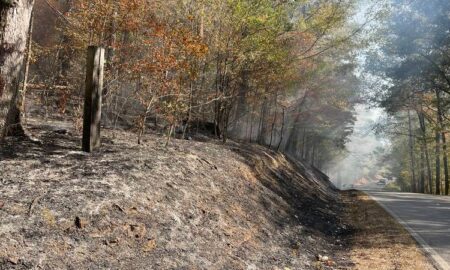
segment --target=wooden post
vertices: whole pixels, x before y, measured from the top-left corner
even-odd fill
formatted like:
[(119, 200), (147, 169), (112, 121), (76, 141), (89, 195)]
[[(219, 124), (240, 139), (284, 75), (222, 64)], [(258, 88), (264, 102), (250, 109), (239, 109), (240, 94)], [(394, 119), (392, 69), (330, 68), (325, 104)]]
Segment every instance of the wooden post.
[(95, 46), (89, 46), (87, 54), (85, 90), (84, 114), (83, 123), (83, 130), (82, 149), (86, 152), (91, 152), (100, 146), (100, 130), (101, 110), (102, 98), (103, 80), (104, 58), (105, 52), (104, 48)]

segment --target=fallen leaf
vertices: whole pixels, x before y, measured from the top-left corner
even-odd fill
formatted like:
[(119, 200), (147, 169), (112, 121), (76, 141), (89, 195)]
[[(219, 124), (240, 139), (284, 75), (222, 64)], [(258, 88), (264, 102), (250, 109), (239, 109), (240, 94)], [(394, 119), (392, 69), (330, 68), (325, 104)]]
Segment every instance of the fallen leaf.
[(147, 242), (144, 246), (142, 251), (149, 252), (156, 248), (156, 240), (154, 239), (148, 241)]

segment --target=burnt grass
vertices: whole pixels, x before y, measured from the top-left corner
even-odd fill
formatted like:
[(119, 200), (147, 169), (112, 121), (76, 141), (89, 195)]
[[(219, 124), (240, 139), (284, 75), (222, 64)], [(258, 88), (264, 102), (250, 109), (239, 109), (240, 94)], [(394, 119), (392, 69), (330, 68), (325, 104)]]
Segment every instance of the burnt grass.
[[(155, 134), (146, 134), (142, 144), (138, 146), (135, 133), (103, 129), (101, 149), (91, 154), (80, 152), (80, 137), (64, 122), (43, 123), (31, 120), (27, 128), (33, 139), (8, 139), (0, 145), (0, 269), (29, 269), (33, 268), (52, 269), (345, 269), (351, 267), (344, 238), (350, 231), (340, 218), (343, 208), (339, 192), (330, 184), (326, 175), (307, 165), (261, 146), (231, 142), (225, 144), (211, 139), (195, 140), (173, 140), (164, 148), (165, 138)], [(329, 260), (318, 261), (318, 255), (327, 256)]]

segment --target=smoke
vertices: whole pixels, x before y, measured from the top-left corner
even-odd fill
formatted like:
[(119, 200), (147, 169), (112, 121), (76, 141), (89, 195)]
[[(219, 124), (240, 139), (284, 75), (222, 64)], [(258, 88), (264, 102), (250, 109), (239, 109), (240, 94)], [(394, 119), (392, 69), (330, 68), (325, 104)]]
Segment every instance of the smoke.
[(370, 181), (382, 173), (384, 168), (378, 162), (382, 154), (389, 144), (387, 140), (383, 138), (377, 137), (373, 130), (376, 123), (383, 117), (384, 113), (382, 109), (365, 105), (357, 105), (355, 109), (356, 119), (354, 131), (346, 145), (348, 153), (344, 158), (335, 163), (333, 167), (328, 170), (331, 179), (337, 187), (345, 188), (366, 180)]
[[(350, 136), (349, 141), (346, 145), (347, 153), (338, 160), (335, 160), (332, 166), (327, 169), (328, 174), (335, 185), (341, 188), (348, 188), (352, 185), (363, 184), (374, 179), (385, 171), (385, 167), (381, 161), (381, 159), (388, 149), (390, 144), (387, 139), (377, 136), (374, 130), (376, 125), (381, 119), (385, 118), (385, 114), (384, 110), (371, 104), (377, 97), (381, 93), (381, 89), (390, 82), (366, 71), (369, 63), (368, 54), (375, 52), (380, 53), (380, 48), (378, 42), (369, 42), (367, 47), (360, 48), (355, 51), (357, 64), (355, 72), (356, 77), (362, 82), (361, 89), (361, 95), (363, 100), (363, 104), (356, 105), (354, 112), (356, 119), (353, 129), (353, 134)], [(385, 0), (373, 1), (369, 0), (358, 0), (357, 11), (352, 19), (356, 25), (365, 25), (364, 30), (361, 34), (361, 40), (371, 40), (383, 26), (380, 22), (385, 10), (391, 5), (391, 0)]]

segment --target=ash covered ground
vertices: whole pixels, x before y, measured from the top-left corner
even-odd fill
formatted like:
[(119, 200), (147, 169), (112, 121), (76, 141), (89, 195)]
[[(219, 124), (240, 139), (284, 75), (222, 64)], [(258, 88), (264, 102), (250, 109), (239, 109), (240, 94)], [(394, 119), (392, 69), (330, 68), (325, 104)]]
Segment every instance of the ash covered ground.
[(30, 120), (27, 127), (34, 140), (8, 139), (0, 145), (0, 269), (267, 269), (346, 269), (352, 265), (347, 258), (343, 237), (348, 229), (338, 218), (342, 209), (338, 192), (321, 172), (261, 146), (231, 142), (224, 144), (214, 140), (199, 141), (173, 140), (164, 148), (165, 138), (155, 134), (146, 134), (142, 145), (136, 144), (136, 135), (126, 131), (103, 130), (102, 147), (96, 153), (86, 154), (80, 151), (80, 137), (64, 122), (45, 123)]

